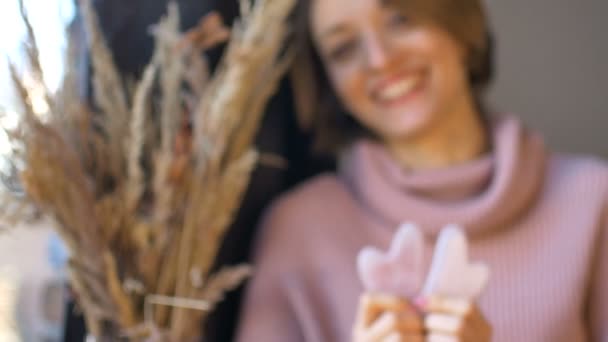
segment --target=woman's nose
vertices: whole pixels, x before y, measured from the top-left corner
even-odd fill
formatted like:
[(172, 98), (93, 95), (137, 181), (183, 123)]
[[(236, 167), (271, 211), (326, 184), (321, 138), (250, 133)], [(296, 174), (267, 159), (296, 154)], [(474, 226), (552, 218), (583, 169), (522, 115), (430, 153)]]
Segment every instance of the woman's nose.
[(369, 34), (366, 40), (366, 51), (367, 65), (370, 69), (375, 70), (381, 69), (385, 67), (388, 61), (389, 57), (389, 52), (385, 44), (380, 37), (376, 34)]

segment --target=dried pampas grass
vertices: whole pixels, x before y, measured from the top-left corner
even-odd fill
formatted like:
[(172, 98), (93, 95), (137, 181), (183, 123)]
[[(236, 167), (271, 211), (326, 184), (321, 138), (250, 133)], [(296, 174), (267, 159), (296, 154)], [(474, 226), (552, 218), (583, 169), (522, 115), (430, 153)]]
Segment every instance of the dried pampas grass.
[[(11, 66), (11, 75), (24, 106), (19, 127), (8, 132), (17, 148), (11, 163), (19, 182), (9, 182), (23, 191), (9, 192), (11, 206), (3, 206), (1, 214), (13, 224), (26, 213), (41, 212), (55, 220), (55, 226), (72, 253), (69, 265), (71, 281), (91, 333), (100, 339), (114, 339), (121, 336), (136, 340), (147, 339), (187, 341), (200, 336), (201, 323), (226, 292), (237, 286), (252, 272), (248, 266), (225, 268), (214, 274), (211, 269), (223, 237), (237, 210), (259, 155), (252, 144), (266, 103), (274, 92), (291, 59), (291, 50), (283, 50), (287, 32), (286, 19), (294, 4), (294, 0), (241, 1), (242, 16), (231, 31), (223, 26), (217, 13), (204, 17), (197, 28), (185, 34), (179, 32), (179, 18), (176, 5), (172, 3), (166, 16), (155, 29), (156, 47), (150, 64), (133, 90), (126, 86), (100, 33), (90, 0), (81, 1), (86, 26), (93, 69), (94, 108), (80, 101), (75, 79), (77, 74), (70, 65), (63, 86), (56, 95), (43, 88), (50, 112), (42, 118), (34, 109), (32, 94), (24, 84), (21, 75)], [(34, 80), (44, 85), (37, 47), (29, 21), (23, 14), (30, 39), (26, 49)], [(211, 74), (201, 51), (229, 38), (225, 56), (215, 73)]]

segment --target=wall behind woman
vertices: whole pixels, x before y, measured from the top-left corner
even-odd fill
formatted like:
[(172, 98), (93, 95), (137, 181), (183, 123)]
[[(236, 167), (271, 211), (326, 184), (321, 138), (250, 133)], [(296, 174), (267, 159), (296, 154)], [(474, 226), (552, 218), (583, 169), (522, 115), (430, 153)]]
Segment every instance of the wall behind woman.
[(486, 0), (496, 35), (498, 48), (497, 61), (497, 78), (490, 94), (491, 101), (498, 109), (513, 112), (521, 116), (530, 126), (542, 131), (552, 147), (561, 151), (596, 154), (608, 158), (608, 39), (605, 34), (608, 30), (608, 1), (602, 0), (507, 0)]

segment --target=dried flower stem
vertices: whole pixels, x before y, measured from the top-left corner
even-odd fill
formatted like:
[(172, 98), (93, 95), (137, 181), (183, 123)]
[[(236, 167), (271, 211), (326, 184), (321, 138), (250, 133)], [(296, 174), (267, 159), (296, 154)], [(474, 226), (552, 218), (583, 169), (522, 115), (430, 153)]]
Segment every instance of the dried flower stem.
[(127, 207), (131, 211), (135, 211), (144, 190), (144, 173), (141, 166), (141, 160), (145, 137), (145, 122), (148, 105), (148, 100), (153, 86), (157, 68), (155, 64), (152, 63), (145, 69), (142, 81), (139, 84), (135, 93), (133, 111), (130, 128), (130, 137), (128, 144), (125, 148), (128, 152), (128, 180), (127, 201)]
[[(57, 222), (56, 227), (73, 255), (69, 263), (70, 277), (91, 333), (99, 337), (115, 338), (128, 333), (130, 338), (183, 341), (200, 336), (200, 324), (226, 293), (240, 284), (252, 271), (246, 266), (225, 269), (213, 274), (212, 268), (223, 238), (237, 211), (258, 158), (253, 141), (265, 104), (274, 91), (291, 58), (291, 53), (284, 54), (282, 45), (288, 33), (285, 19), (296, 0), (241, 1), (243, 16), (233, 29), (225, 58), (212, 76), (206, 60), (198, 58), (201, 51), (227, 38), (229, 31), (222, 25), (219, 15), (211, 14), (202, 19), (197, 27), (184, 35), (179, 32), (179, 18), (176, 5), (169, 6), (169, 12), (156, 29), (156, 49), (141, 81), (132, 87), (121, 76), (103, 39), (90, 0), (81, 0), (94, 75), (94, 109), (89, 109), (76, 94), (76, 72), (70, 68), (60, 92), (52, 95), (44, 88), (51, 107), (49, 120), (40, 120), (34, 111), (30, 89), (24, 85), (15, 67), (11, 65), (11, 75), (24, 106), (23, 123), (10, 137), (24, 147), (19, 156), (25, 165), (19, 176), (26, 195), (23, 202), (34, 204)], [(39, 82), (44, 82), (32, 26), (26, 22), (30, 36), (29, 60)]]
[(80, 0), (84, 20), (89, 42), (91, 60), (94, 72), (93, 77), (93, 87), (96, 103), (107, 117), (102, 121), (111, 149), (112, 159), (105, 161), (111, 163), (114, 175), (118, 178), (123, 175), (124, 165), (123, 140), (126, 135), (130, 115), (122, 81), (118, 73), (110, 52), (99, 29), (98, 20), (92, 9), (91, 0)]

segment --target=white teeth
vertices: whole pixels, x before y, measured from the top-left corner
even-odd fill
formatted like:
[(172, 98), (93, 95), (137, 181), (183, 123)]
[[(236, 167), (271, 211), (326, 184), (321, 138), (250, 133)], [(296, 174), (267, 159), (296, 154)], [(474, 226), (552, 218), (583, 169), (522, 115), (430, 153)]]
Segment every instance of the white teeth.
[(390, 101), (402, 97), (413, 90), (416, 85), (416, 78), (411, 77), (394, 83), (384, 88), (378, 93), (380, 100), (386, 101)]

